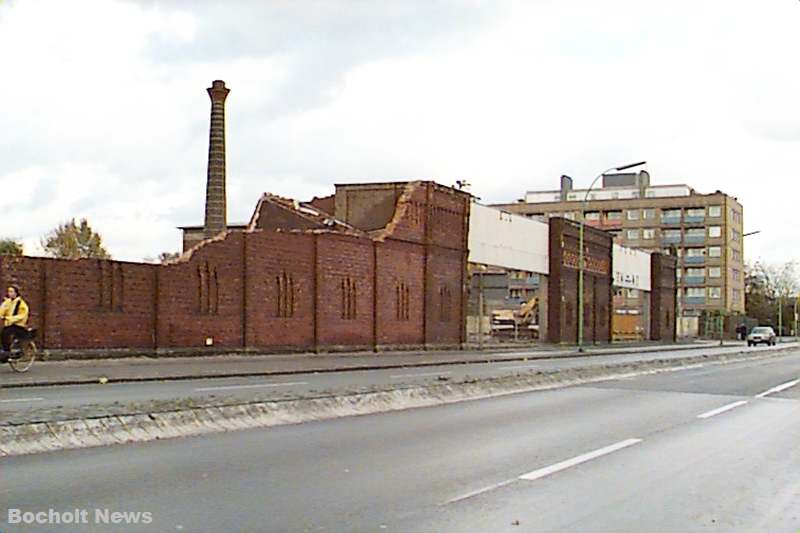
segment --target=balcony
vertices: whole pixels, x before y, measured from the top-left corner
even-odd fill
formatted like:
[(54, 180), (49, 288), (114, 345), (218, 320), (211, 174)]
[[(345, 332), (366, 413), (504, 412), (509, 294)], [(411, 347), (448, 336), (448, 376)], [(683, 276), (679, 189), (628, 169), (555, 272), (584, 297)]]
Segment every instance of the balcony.
[(705, 243), (706, 238), (705, 234), (701, 235), (691, 235), (687, 234), (685, 237), (685, 243), (690, 244), (701, 244)]
[(677, 244), (681, 242), (681, 236), (679, 235), (662, 235), (661, 242), (664, 244)]
[(705, 305), (707, 299), (703, 296), (694, 296), (690, 297), (688, 296), (684, 298), (687, 305)]
[(684, 256), (684, 264), (691, 265), (701, 265), (705, 264), (705, 256)]
[(684, 218), (685, 223), (689, 224), (693, 224), (704, 223), (705, 221), (705, 216), (703, 215), (686, 215)]
[(706, 280), (705, 276), (686, 276), (682, 278), (686, 285), (703, 285)]
[(662, 216), (661, 219), (661, 224), (664, 225), (680, 225), (681, 221), (681, 216)]

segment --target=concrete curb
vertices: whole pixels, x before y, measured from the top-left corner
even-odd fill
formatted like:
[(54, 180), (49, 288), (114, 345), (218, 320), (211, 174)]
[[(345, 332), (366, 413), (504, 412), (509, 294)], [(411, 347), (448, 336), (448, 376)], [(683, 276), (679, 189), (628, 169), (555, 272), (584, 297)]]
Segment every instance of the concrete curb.
[[(332, 373), (431, 367), (506, 362), (520, 362), (540, 360), (565, 359), (623, 355), (631, 353), (654, 353), (673, 351), (715, 349), (719, 346), (664, 345), (656, 348), (643, 347), (641, 352), (630, 350), (621, 351), (612, 349), (590, 350), (583, 352), (559, 352), (551, 354), (539, 353), (509, 357), (502, 357), (503, 351), (489, 352), (486, 357), (471, 359), (459, 359), (439, 361), (422, 361), (416, 362), (356, 365), (332, 367), (322, 367), (302, 369), (273, 370), (242, 372), (215, 372), (203, 374), (194, 373), (188, 374), (177, 374), (170, 376), (128, 376), (118, 377), (108, 376), (106, 383), (124, 383), (170, 381), (184, 381), (188, 380), (251, 377), (285, 376), (307, 374)], [(70, 386), (98, 383), (97, 377), (74, 379), (46, 380), (12, 383), (0, 383), (0, 389), (52, 386)], [(729, 348), (737, 346), (725, 345)]]
[(700, 366), (766, 358), (782, 354), (784, 350), (775, 350), (767, 352), (709, 355), (616, 364), (612, 365), (534, 373), (489, 379), (406, 387), (342, 394), (332, 394), (276, 400), (244, 402), (240, 400), (227, 403), (223, 400), (219, 404), (150, 412), (132, 412), (77, 419), (59, 420), (0, 425), (0, 456), (22, 455), (52, 451), (156, 440), (254, 428), (259, 428), (439, 405), (563, 387), (644, 374), (678, 370)]

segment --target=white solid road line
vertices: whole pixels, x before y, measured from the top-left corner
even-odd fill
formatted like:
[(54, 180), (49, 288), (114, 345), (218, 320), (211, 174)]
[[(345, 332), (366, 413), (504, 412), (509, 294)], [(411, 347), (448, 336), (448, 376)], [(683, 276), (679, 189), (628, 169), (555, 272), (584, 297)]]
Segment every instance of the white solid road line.
[(443, 372), (420, 373), (410, 374), (391, 375), (390, 378), (393, 379), (397, 379), (419, 377), (444, 376), (453, 373), (449, 371)]
[(516, 479), (511, 479), (502, 482), (473, 491), (449, 500), (444, 504), (447, 505), (459, 502), (497, 489), (508, 485), (516, 481)]
[(697, 415), (697, 418), (702, 419), (706, 419), (747, 404), (747, 401), (742, 400), (728, 404), (719, 408)]
[(34, 398), (28, 398), (10, 399), (6, 399), (0, 400), (0, 403), (4, 403), (25, 402), (42, 401), (45, 399), (40, 397), (36, 397)]
[(244, 389), (257, 388), (280, 387), (284, 386), (307, 385), (307, 382), (288, 382), (284, 383), (253, 384), (249, 385), (239, 385), (221, 386), (211, 387), (195, 388), (194, 391), (208, 391), (231, 390)]
[(774, 393), (777, 393), (795, 386), (800, 382), (800, 378), (777, 386), (772, 388), (755, 396), (758, 398), (762, 398)]
[(536, 470), (520, 476), (519, 479), (530, 481), (536, 480), (552, 474), (578, 465), (642, 442), (642, 439), (638, 439), (634, 438), (625, 440), (597, 450), (572, 458), (541, 469)]

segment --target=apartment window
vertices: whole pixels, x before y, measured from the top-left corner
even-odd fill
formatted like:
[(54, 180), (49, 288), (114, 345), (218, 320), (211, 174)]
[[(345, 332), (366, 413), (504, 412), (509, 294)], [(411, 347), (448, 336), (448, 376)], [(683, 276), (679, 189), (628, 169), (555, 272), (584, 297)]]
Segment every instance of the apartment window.
[(681, 231), (676, 229), (670, 229), (668, 230), (663, 230), (662, 234), (665, 238), (674, 239), (680, 239), (681, 235)]
[(720, 278), (721, 276), (721, 268), (719, 267), (711, 267), (708, 269), (709, 277), (712, 278)]
[(679, 209), (671, 209), (667, 210), (663, 210), (662, 213), (662, 218), (680, 218), (681, 216), (681, 210)]
[(709, 206), (708, 209), (708, 216), (711, 217), (716, 218), (721, 216), (722, 210), (721, 206)]
[(693, 208), (687, 210), (686, 215), (690, 217), (704, 217), (705, 215), (705, 209), (701, 208)]
[(705, 275), (705, 270), (702, 268), (688, 268), (686, 269), (687, 277), (704, 277)]
[(686, 254), (684, 254), (688, 257), (703, 257), (705, 254), (705, 249), (703, 248), (687, 248), (686, 250)]
[(738, 250), (734, 250), (736, 249), (732, 250), (732, 260), (736, 262), (740, 262), (741, 260), (741, 252)]
[(717, 238), (721, 237), (721, 227), (719, 226), (710, 226), (708, 229), (708, 236), (711, 238)]
[(686, 296), (689, 297), (704, 297), (706, 293), (706, 292), (705, 288), (699, 287), (691, 287), (686, 289)]
[(721, 257), (721, 247), (717, 246), (713, 246), (708, 248), (708, 256), (710, 257), (717, 258)]
[(626, 237), (629, 240), (638, 240), (640, 235), (640, 233), (638, 229), (629, 229), (631, 230), (627, 230)]
[(655, 238), (655, 230), (653, 229), (644, 229), (642, 232), (642, 238), (645, 240), (651, 240)]
[(589, 212), (585, 213), (585, 220), (588, 221), (599, 221), (600, 219), (600, 213), (598, 212)]
[(705, 236), (705, 230), (702, 228), (690, 228), (686, 230), (686, 235), (687, 237), (696, 238), (704, 238)]
[(733, 280), (737, 282), (741, 281), (741, 271), (737, 269), (732, 269), (732, 276)]
[(641, 216), (640, 210), (636, 209), (631, 209), (633, 210), (627, 210), (627, 220), (631, 221), (635, 221), (640, 219), (640, 214)]
[(708, 290), (708, 297), (712, 299), (720, 299), (721, 297), (721, 288), (719, 287), (709, 287)]
[(683, 272), (682, 269), (678, 268), (676, 271), (676, 278), (680, 280), (683, 276)]
[(731, 239), (733, 242), (737, 242), (740, 240), (741, 236), (740, 232), (735, 229), (731, 228)]
[(606, 214), (606, 219), (610, 221), (618, 221), (622, 220), (622, 212), (620, 211), (608, 211)]

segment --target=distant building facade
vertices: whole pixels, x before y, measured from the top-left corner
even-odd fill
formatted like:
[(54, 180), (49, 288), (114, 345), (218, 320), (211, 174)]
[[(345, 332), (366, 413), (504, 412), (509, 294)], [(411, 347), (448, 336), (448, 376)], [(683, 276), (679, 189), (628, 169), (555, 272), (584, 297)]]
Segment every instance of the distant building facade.
[[(737, 199), (719, 191), (703, 195), (686, 185), (651, 185), (648, 172), (603, 175), (601, 187), (589, 193), (585, 209), (586, 224), (612, 233), (615, 243), (628, 247), (678, 256), (679, 313), (684, 317), (698, 317), (704, 312), (744, 313), (744, 270), (743, 207)], [(504, 210), (536, 219), (559, 217), (579, 221), (587, 190), (573, 189), (571, 177), (562, 176), (560, 190), (530, 191), (518, 203), (495, 206)], [(617, 288), (615, 292), (616, 307), (622, 309), (635, 308), (641, 291)]]

